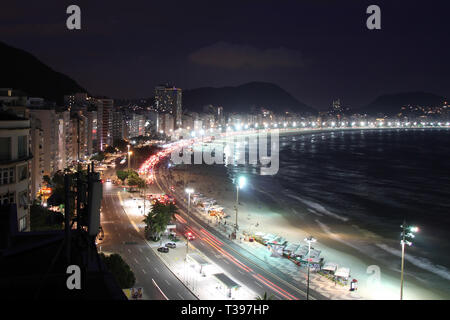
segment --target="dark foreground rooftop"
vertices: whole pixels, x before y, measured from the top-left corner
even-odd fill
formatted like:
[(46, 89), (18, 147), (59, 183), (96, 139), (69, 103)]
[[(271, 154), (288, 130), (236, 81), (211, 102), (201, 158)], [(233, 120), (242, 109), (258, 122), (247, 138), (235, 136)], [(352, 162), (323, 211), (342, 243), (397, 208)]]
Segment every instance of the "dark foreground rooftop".
[(95, 246), (91, 246), (81, 240), (83, 238), (77, 236), (77, 231), (72, 230), (70, 264), (81, 265), (82, 273), (81, 289), (68, 290), (66, 282), (70, 275), (66, 273), (69, 264), (66, 255), (65, 236), (64, 231), (26, 232), (17, 232), (16, 205), (6, 206), (0, 206), (0, 286), (1, 296), (7, 299), (55, 299), (70, 300), (74, 299), (91, 300), (126, 300), (125, 296), (113, 277), (106, 269), (97, 252)]

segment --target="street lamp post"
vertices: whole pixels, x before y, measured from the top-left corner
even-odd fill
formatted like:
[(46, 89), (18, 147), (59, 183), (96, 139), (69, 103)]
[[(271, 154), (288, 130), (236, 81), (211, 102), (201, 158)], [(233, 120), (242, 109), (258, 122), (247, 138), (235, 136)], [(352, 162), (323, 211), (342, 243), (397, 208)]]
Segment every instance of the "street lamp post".
[[(186, 188), (185, 191), (188, 195), (188, 202), (187, 219), (188, 217), (186, 226), (190, 225), (189, 224), (190, 216), (190, 197), (191, 195), (194, 191), (194, 189), (190, 188)], [(189, 243), (189, 235), (186, 235), (186, 252), (185, 261), (187, 258)]]
[(235, 234), (237, 238), (238, 222), (238, 213), (239, 195), (239, 189), (244, 187), (246, 183), (246, 181), (245, 177), (241, 176), (242, 177), (239, 177), (237, 182), (236, 185), (236, 200), (235, 209), (236, 213), (235, 230)]
[(403, 295), (404, 273), (404, 264), (405, 248), (405, 244), (406, 244), (411, 247), (412, 243), (413, 242), (409, 241), (415, 237), (414, 233), (419, 231), (419, 228), (414, 226), (407, 226), (405, 220), (401, 226), (402, 231), (401, 234), (401, 245), (402, 249), (401, 268), (401, 281), (400, 296), (400, 300), (403, 300)]
[(309, 300), (309, 292), (310, 274), (310, 259), (311, 243), (313, 243), (317, 241), (316, 239), (311, 236), (308, 237), (303, 240), (306, 241), (308, 244), (308, 249), (307, 268), (307, 295), (306, 299)]
[(127, 154), (128, 156), (128, 170), (130, 170), (130, 145), (128, 144), (127, 146), (128, 150)]

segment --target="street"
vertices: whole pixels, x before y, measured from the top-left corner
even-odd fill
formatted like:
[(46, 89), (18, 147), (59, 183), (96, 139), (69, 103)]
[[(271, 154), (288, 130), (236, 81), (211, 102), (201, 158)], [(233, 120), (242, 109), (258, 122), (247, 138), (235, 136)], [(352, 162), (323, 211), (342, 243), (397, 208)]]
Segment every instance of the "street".
[[(135, 217), (129, 218), (122, 207), (117, 193), (123, 190), (109, 182), (105, 182), (104, 187), (102, 214), (102, 224), (105, 234), (104, 239), (100, 245), (103, 251), (120, 253), (135, 273), (136, 279), (136, 287), (143, 286), (145, 299), (165, 299), (161, 291), (165, 294), (168, 299), (196, 299), (194, 295), (183, 285), (152, 250), (145, 241), (143, 228), (140, 220)], [(225, 237), (192, 213), (189, 220), (187, 214), (187, 204), (177, 198), (177, 205), (179, 214), (184, 220), (189, 221), (189, 228), (196, 235), (196, 239), (192, 241), (193, 245), (214, 263), (236, 280), (261, 296), (266, 292), (276, 299), (285, 300), (306, 300), (306, 286), (291, 279), (277, 270), (273, 267)], [(168, 192), (169, 186), (160, 173), (161, 167), (156, 168), (156, 180), (147, 190), (148, 194), (155, 193)], [(310, 299), (325, 299), (327, 298), (310, 289)], [(113, 177), (113, 170), (107, 170), (105, 176)], [(152, 278), (161, 290), (154, 285)], [(146, 210), (150, 210), (150, 204)]]
[(121, 189), (109, 183), (104, 183), (103, 188), (103, 196), (101, 222), (104, 232), (104, 238), (98, 245), (99, 251), (110, 253), (118, 253), (129, 264), (135, 275), (136, 279), (135, 287), (143, 287), (143, 299), (160, 300), (166, 300), (165, 296), (170, 300), (195, 300), (196, 298), (172, 273), (156, 255), (148, 245), (144, 239), (142, 230), (138, 233), (121, 206), (117, 193), (117, 191)]

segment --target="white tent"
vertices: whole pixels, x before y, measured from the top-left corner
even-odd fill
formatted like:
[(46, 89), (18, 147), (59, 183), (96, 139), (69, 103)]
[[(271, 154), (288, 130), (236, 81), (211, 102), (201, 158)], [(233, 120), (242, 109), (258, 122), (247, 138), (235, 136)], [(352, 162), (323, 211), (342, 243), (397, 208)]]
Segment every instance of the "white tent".
[(349, 268), (341, 267), (336, 270), (335, 275), (336, 277), (340, 277), (346, 279), (348, 279), (350, 276), (350, 270)]
[(322, 268), (322, 270), (327, 271), (334, 273), (335, 273), (336, 269), (338, 268), (338, 264), (331, 262), (327, 262)]
[(295, 252), (300, 245), (295, 243), (289, 243), (284, 249), (283, 251), (287, 254), (291, 254)]

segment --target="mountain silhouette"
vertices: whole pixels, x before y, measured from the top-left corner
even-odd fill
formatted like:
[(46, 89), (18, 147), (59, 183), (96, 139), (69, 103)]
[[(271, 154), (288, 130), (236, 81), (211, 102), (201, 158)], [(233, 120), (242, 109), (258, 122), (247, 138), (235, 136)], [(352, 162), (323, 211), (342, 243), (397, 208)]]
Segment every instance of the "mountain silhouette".
[(88, 92), (71, 78), (59, 72), (55, 71), (51, 68), (43, 63), (31, 54), (23, 50), (15, 48), (0, 42), (0, 58), (3, 62), (0, 74), (0, 88), (10, 88), (23, 91), (29, 96), (41, 97), (62, 104), (64, 95), (79, 92)]
[(264, 82), (251, 82), (245, 84), (233, 87), (229, 86), (217, 88), (210, 87), (206, 87), (183, 91), (183, 108), (200, 113), (205, 105), (223, 106), (225, 112), (250, 112), (253, 107), (263, 107), (278, 113), (286, 111), (304, 114), (317, 114), (316, 110), (297, 100), (290, 94), (275, 84)]

